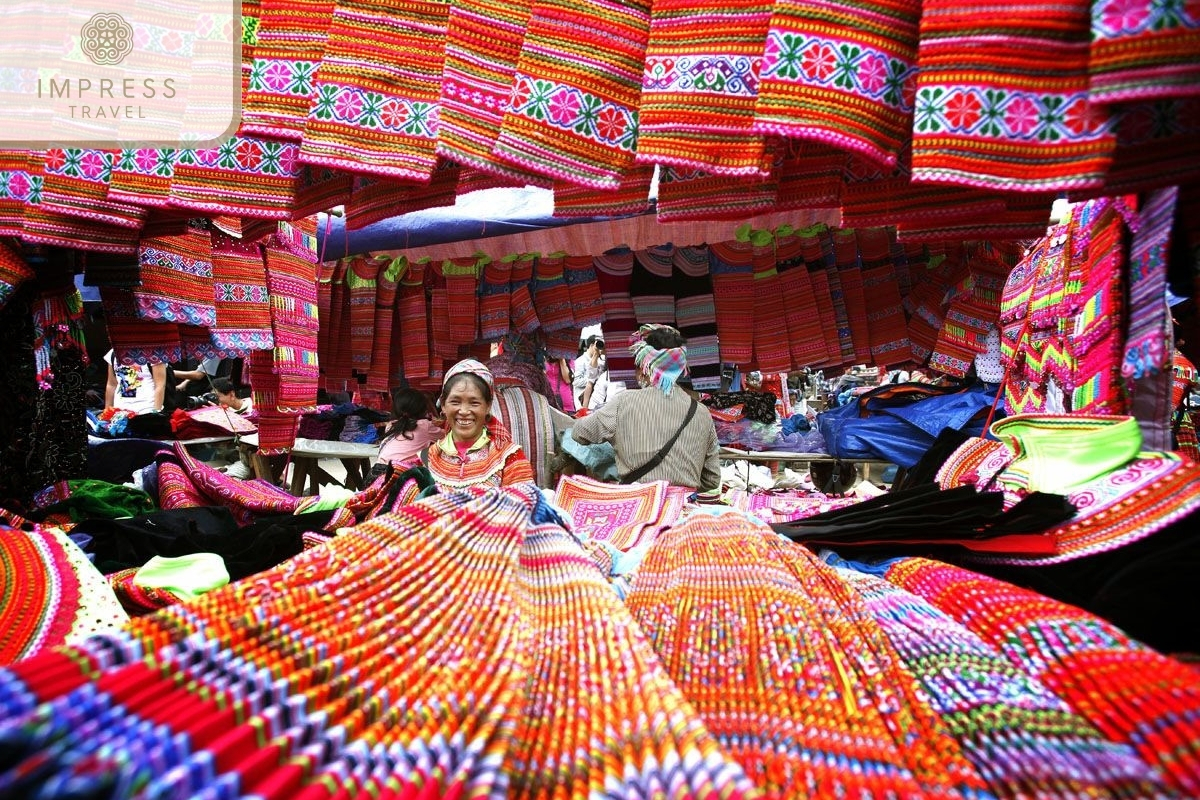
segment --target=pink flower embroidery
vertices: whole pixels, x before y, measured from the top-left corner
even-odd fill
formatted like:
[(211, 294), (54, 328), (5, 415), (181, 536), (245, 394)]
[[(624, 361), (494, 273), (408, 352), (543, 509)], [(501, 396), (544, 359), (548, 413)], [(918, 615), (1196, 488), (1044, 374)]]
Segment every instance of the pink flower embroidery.
[(362, 102), (360, 97), (352, 90), (347, 89), (339, 93), (335, 102), (335, 114), (341, 119), (349, 122), (353, 122), (357, 120), (362, 110)]
[(1104, 27), (1109, 30), (1116, 31), (1131, 31), (1136, 30), (1147, 20), (1149, 4), (1142, 0), (1110, 0), (1102, 6), (1101, 15)]
[(826, 82), (835, 70), (836, 60), (836, 55), (832, 47), (825, 45), (817, 45), (806, 50), (802, 60), (802, 69), (806, 76), (819, 82)]
[(80, 170), (84, 177), (95, 180), (101, 177), (105, 171), (106, 165), (105, 160), (99, 152), (95, 151), (88, 151), (82, 157), (80, 161)]
[(573, 123), (578, 114), (580, 104), (577, 95), (567, 90), (560, 90), (551, 100), (549, 106), (549, 116), (554, 122), (565, 126)]
[(136, 151), (134, 158), (135, 163), (139, 171), (148, 173), (154, 170), (158, 162), (158, 154), (157, 150), (148, 148), (141, 148)]
[(882, 90), (886, 82), (887, 74), (887, 61), (879, 55), (874, 55), (863, 60), (858, 69), (858, 79), (860, 84), (865, 91), (874, 94)]
[(9, 194), (14, 198), (21, 199), (26, 199), (30, 189), (30, 183), (25, 174), (21, 172), (11, 174), (8, 183)]
[(271, 91), (282, 92), (286, 90), (290, 81), (290, 70), (287, 65), (280, 62), (273, 62), (266, 69), (263, 74), (263, 82)]
[(1037, 128), (1039, 112), (1036, 104), (1026, 97), (1018, 97), (1011, 102), (1006, 110), (1005, 121), (1011, 131), (1020, 136), (1028, 135)]

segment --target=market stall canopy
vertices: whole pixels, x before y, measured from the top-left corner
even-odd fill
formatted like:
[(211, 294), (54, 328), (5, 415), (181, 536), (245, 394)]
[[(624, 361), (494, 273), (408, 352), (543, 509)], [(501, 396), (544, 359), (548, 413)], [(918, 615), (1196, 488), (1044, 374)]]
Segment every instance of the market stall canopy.
[(659, 223), (653, 209), (644, 214), (619, 217), (554, 217), (554, 191), (537, 187), (481, 189), (458, 197), (455, 205), (405, 213), (356, 230), (347, 229), (344, 218), (321, 213), (318, 226), (318, 251), (324, 261), (365, 253), (387, 254), (444, 259), (483, 253), (495, 257), (524, 252), (567, 252), (575, 254), (597, 254), (621, 245), (636, 249), (672, 242), (681, 245), (733, 239), (737, 227), (748, 223), (753, 228), (773, 228), (785, 224), (800, 227), (822, 222), (837, 226), (840, 221), (840, 209), (806, 209), (758, 215), (738, 220)]

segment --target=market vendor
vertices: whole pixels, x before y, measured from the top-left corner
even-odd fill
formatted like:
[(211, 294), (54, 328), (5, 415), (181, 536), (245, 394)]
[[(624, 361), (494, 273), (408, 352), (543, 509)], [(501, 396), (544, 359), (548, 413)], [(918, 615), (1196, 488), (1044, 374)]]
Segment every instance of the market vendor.
[(713, 421), (707, 410), (676, 384), (687, 372), (686, 341), (677, 329), (665, 325), (645, 324), (631, 336), (630, 350), (634, 360), (641, 389), (618, 393), (601, 408), (575, 423), (570, 434), (574, 441), (583, 444), (612, 443), (620, 482), (627, 483), (665, 480), (674, 485), (705, 491), (717, 490), (720, 484), (719, 445)]
[(441, 491), (452, 491), (473, 485), (502, 486), (534, 480), (532, 465), (519, 445), (513, 442), (511, 435), (492, 414), (494, 379), (487, 366), (475, 359), (464, 359), (446, 371), (438, 406), (443, 414), (448, 433), (421, 452), (421, 463), (428, 468)]

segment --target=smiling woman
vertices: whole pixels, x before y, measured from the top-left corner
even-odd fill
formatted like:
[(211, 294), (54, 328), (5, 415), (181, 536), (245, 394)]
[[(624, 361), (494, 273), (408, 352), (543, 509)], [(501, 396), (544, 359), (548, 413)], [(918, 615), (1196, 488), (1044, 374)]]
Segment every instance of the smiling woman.
[(421, 461), (429, 469), (441, 490), (451, 491), (473, 485), (505, 486), (534, 479), (532, 466), (521, 447), (513, 442), (510, 434), (491, 413), (494, 388), (493, 376), (485, 365), (475, 359), (465, 359), (447, 370), (438, 404), (445, 419), (446, 435), (423, 451)]

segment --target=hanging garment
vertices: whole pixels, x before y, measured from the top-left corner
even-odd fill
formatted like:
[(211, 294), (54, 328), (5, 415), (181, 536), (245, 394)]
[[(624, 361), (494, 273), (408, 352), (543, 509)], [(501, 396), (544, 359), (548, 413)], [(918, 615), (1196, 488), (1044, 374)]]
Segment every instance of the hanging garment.
[(715, 306), (707, 246), (675, 247), (672, 258), (671, 286), (674, 292), (675, 320), (680, 333), (686, 338), (688, 370), (693, 388), (698, 391), (713, 391), (720, 388), (720, 357)]

